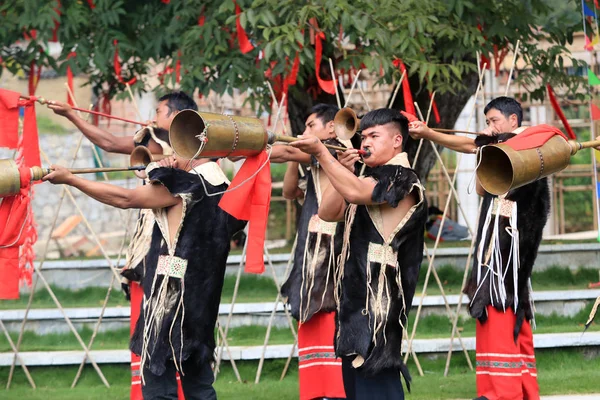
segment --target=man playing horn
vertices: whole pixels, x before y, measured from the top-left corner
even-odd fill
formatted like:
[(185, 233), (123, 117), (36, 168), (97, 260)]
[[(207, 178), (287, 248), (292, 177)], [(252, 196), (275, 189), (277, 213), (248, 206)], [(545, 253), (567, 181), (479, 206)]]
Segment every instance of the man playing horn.
[[(298, 338), (300, 399), (305, 400), (321, 398), (345, 398), (342, 376), (341, 360), (335, 356), (334, 347), (335, 320), (334, 277), (335, 264), (341, 250), (342, 244), (343, 222), (325, 222), (318, 217), (318, 210), (323, 194), (330, 186), (327, 175), (323, 172), (316, 159), (296, 148), (285, 145), (276, 145), (272, 147), (271, 162), (289, 162), (284, 179), (283, 196), (290, 200), (303, 199), (302, 209), (298, 222), (298, 229), (292, 270), (281, 290), (294, 318), (299, 321)], [(305, 123), (304, 135), (312, 135), (329, 144), (343, 145), (336, 140), (333, 121), (338, 109), (334, 104), (318, 104), (313, 107)], [(310, 165), (302, 180), (306, 185), (299, 183), (300, 164)], [(347, 158), (349, 162), (356, 161), (351, 158)]]
[(54, 171), (43, 179), (56, 184), (68, 184), (101, 202), (119, 208), (139, 208), (152, 210), (155, 218), (150, 249), (143, 261), (141, 270), (144, 295), (140, 316), (131, 339), (130, 349), (141, 358), (143, 399), (178, 399), (176, 371), (180, 376), (185, 399), (217, 399), (212, 384), (214, 379), (211, 364), (215, 347), (214, 335), (231, 236), (246, 225), (224, 212), (218, 204), (229, 182), (217, 163), (205, 159), (189, 161), (174, 155), (175, 164), (184, 168), (163, 167), (153, 162), (147, 168), (149, 184), (131, 190), (100, 182), (89, 181), (74, 175), (63, 167), (53, 166)]
[[(181, 111), (187, 109), (198, 110), (197, 106), (193, 99), (184, 92), (173, 92), (163, 96), (158, 99), (155, 118), (148, 126), (141, 129), (133, 135), (123, 136), (117, 136), (83, 119), (68, 104), (56, 101), (48, 101), (48, 108), (52, 109), (56, 114), (66, 117), (95, 145), (108, 152), (123, 154), (129, 154), (138, 146), (145, 146), (154, 154), (173, 155), (173, 150), (169, 144), (168, 131), (170, 125), (175, 116)], [(154, 216), (151, 209), (141, 209), (138, 218), (135, 230), (127, 251), (125, 265), (122, 271), (121, 285), (126, 296), (131, 302), (131, 327), (133, 332), (137, 321), (143, 293), (139, 283), (141, 279), (142, 261), (149, 250), (154, 222)], [(131, 400), (141, 400), (140, 386), (139, 358), (132, 354), (132, 377)], [(145, 173), (135, 173), (138, 177), (145, 178)]]
[[(531, 303), (531, 274), (549, 212), (550, 200), (547, 179), (543, 178), (499, 196), (489, 194), (478, 184), (477, 191), (483, 198), (475, 248), (476, 254), (470, 278), (463, 291), (470, 297), (469, 312), (476, 319), (476, 364), (477, 394), (480, 399), (496, 400), (539, 399), (539, 392), (531, 326), (533, 318), (533, 307)], [(486, 132), (492, 136), (480, 136), (475, 140), (465, 137), (441, 134), (430, 129), (421, 122), (411, 122), (410, 133), (413, 138), (424, 138), (454, 150), (466, 153), (476, 153), (481, 146), (505, 141), (521, 131), (522, 107), (514, 98), (500, 97), (491, 101), (484, 110), (488, 127)]]
[(324, 193), (319, 209), (319, 217), (328, 222), (345, 220), (342, 251), (335, 279), (338, 312), (335, 347), (337, 356), (341, 357), (345, 391), (348, 399), (404, 399), (404, 394), (400, 374), (409, 382), (410, 378), (401, 356), (402, 335), (415, 291), (423, 254), (424, 230), (427, 214), (424, 190), (416, 174), (410, 167), (402, 145), (408, 134), (408, 120), (396, 110), (380, 109), (367, 113), (361, 120), (362, 150), (369, 150), (364, 160), (367, 167), (364, 177), (357, 177), (346, 159), (356, 157), (352, 152), (344, 152), (337, 161), (316, 137), (308, 135), (292, 145), (314, 156), (332, 184)]

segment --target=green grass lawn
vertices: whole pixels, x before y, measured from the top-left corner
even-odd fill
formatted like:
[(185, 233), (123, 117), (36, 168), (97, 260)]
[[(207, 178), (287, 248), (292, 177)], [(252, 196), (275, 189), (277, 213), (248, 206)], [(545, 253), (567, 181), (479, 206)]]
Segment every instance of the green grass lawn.
[[(22, 351), (44, 351), (77, 350), (81, 349), (73, 333), (38, 335), (27, 330), (22, 339)], [(567, 317), (555, 315), (547, 316), (538, 315), (536, 318), (537, 328), (533, 333), (583, 332), (583, 326), (593, 305), (590, 304), (573, 317)], [(450, 338), (452, 323), (446, 316), (431, 315), (420, 318), (416, 335), (416, 339), (445, 338)], [(231, 328), (228, 333), (228, 341), (231, 346), (263, 345), (267, 327), (253, 325)], [(129, 340), (129, 328), (98, 333), (92, 348), (96, 350), (117, 349), (127, 349)], [(292, 344), (294, 340), (290, 330), (286, 327), (281, 328), (273, 328), (270, 335), (269, 344)], [(475, 320), (471, 318), (462, 318), (458, 326), (463, 328), (462, 337), (475, 337)], [(78, 331), (86, 344), (93, 333), (91, 328), (86, 327)], [(0, 352), (11, 351), (7, 340), (2, 336), (0, 340)], [(415, 317), (414, 311), (410, 314), (408, 332), (412, 332)], [(591, 332), (600, 331), (600, 324), (594, 322), (587, 331)], [(17, 339), (17, 333), (12, 333), (13, 341)]]
[[(597, 282), (599, 278), (598, 270), (589, 268), (583, 268), (573, 271), (565, 267), (555, 266), (542, 271), (534, 272), (532, 278), (534, 291), (555, 290), (565, 290), (586, 289), (589, 282)], [(275, 300), (277, 294), (276, 287), (271, 277), (267, 274), (260, 276), (247, 274), (242, 276), (240, 283), (237, 302), (241, 303), (256, 302), (271, 302)], [(107, 288), (91, 287), (76, 291), (53, 287), (55, 294), (64, 307), (101, 307), (107, 292)], [(441, 265), (436, 268), (446, 294), (460, 294), (463, 272), (451, 265)], [(46, 290), (42, 288), (35, 293), (32, 308), (57, 308)], [(230, 303), (232, 298), (236, 279), (236, 275), (227, 275), (225, 279), (221, 299), (222, 304)], [(0, 300), (0, 310), (15, 309), (25, 309), (28, 301), (28, 296), (24, 296), (18, 300)], [(121, 290), (113, 289), (109, 301), (109, 306), (113, 307), (118, 306), (129, 307), (129, 303), (125, 299)], [(441, 292), (433, 276), (430, 276), (427, 291), (427, 295), (439, 295)], [(421, 295), (427, 269), (427, 264), (423, 264), (415, 295)]]
[[(8, 400), (37, 400), (60, 399), (71, 400), (80, 399), (99, 400), (128, 398), (129, 388), (129, 368), (124, 365), (103, 365), (101, 368), (112, 387), (105, 388), (90, 365), (86, 367), (81, 380), (74, 389), (69, 389), (77, 370), (77, 367), (67, 367), (29, 368), (38, 387), (38, 390), (31, 390), (22, 371), (18, 368), (10, 391), (0, 390), (0, 398)], [(600, 378), (600, 358), (596, 352), (572, 349), (568, 350), (541, 350), (536, 352), (541, 395), (587, 393), (599, 393), (598, 382)], [(253, 384), (257, 368), (257, 362), (246, 361), (237, 363), (243, 383), (238, 383), (228, 362), (224, 363), (215, 385), (219, 400), (235, 399), (268, 400), (298, 398), (297, 363), (293, 362), (286, 377), (281, 382), (279, 379), (285, 360), (273, 360), (265, 362), (260, 384)], [(446, 357), (432, 357), (420, 356), (419, 360), (424, 370), (424, 376), (420, 378), (412, 361), (409, 361), (409, 368), (413, 377), (412, 393), (406, 397), (413, 400), (450, 399), (470, 399), (475, 397), (475, 373), (469, 370), (462, 354), (453, 355), (449, 376), (443, 376)], [(0, 385), (4, 385), (8, 376), (8, 368), (0, 368)], [(473, 361), (475, 354), (470, 354)]]

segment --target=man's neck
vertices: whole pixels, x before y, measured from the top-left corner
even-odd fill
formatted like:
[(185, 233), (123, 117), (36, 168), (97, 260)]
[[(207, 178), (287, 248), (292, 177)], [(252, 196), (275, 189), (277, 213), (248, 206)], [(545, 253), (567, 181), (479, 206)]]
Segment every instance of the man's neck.
[(186, 165), (186, 172), (189, 172), (194, 168), (201, 165), (211, 161), (209, 158), (202, 158), (198, 159), (195, 159), (187, 162)]

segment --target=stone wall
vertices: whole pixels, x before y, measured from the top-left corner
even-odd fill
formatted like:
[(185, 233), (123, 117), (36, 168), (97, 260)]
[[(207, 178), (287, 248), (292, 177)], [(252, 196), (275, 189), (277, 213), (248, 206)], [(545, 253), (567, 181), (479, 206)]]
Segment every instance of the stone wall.
[[(76, 189), (71, 188), (71, 192), (77, 204), (89, 222), (93, 230), (104, 243), (103, 245), (109, 254), (116, 254), (119, 250), (123, 236), (128, 224), (133, 229), (132, 223), (137, 215), (137, 210), (125, 211), (106, 206), (83, 194)], [(41, 183), (35, 186), (33, 206), (38, 230), (38, 240), (35, 247), (38, 257), (41, 255), (47, 241), (52, 223), (57, 212), (63, 186), (56, 186), (49, 183)], [(40, 135), (40, 147), (48, 156), (52, 163), (66, 166), (70, 165), (80, 134), (75, 133), (62, 135)], [(78, 249), (83, 254), (97, 246), (91, 234), (82, 220), (60, 243), (62, 247), (68, 247), (77, 242), (81, 244)], [(87, 168), (95, 166), (92, 146), (88, 140), (83, 140), (74, 168)], [(71, 216), (80, 215), (69, 196), (65, 195), (63, 203), (58, 213), (57, 226), (63, 223)], [(127, 162), (127, 157), (120, 155), (110, 155), (102, 153), (103, 161), (111, 166), (124, 166)], [(132, 173), (131, 178), (112, 181), (110, 182), (120, 186), (132, 188), (139, 183)], [(0, 158), (13, 158), (13, 152), (6, 149), (0, 149)], [(56, 245), (53, 240), (50, 247), (49, 257), (53, 258), (58, 256)], [(81, 175), (90, 180), (104, 179), (93, 174)], [(47, 165), (42, 158), (42, 165)], [(121, 177), (128, 173), (120, 173)]]

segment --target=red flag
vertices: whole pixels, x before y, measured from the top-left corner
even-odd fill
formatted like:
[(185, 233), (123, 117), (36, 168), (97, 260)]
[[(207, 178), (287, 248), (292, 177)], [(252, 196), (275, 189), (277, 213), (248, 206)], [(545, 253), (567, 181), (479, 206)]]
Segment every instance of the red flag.
[(318, 32), (315, 37), (315, 71), (317, 80), (319, 85), (324, 92), (331, 94), (335, 94), (335, 82), (333, 79), (328, 81), (324, 80), (320, 77), (320, 70), (322, 55), (322, 42), (325, 38), (325, 36), (322, 32)]
[(235, 3), (236, 23), (236, 27), (239, 46), (242, 53), (245, 54), (253, 50), (254, 47), (248, 38), (246, 31), (243, 28), (241, 24), (239, 15), (241, 14), (241, 9), (237, 3), (238, 2), (233, 2)]
[(576, 139), (576, 136), (569, 124), (555, 96), (553, 89), (550, 84), (546, 84), (549, 99), (553, 108), (560, 120), (561, 120), (568, 135), (572, 139)]
[(264, 272), (264, 243), (268, 218), (271, 195), (271, 183), (270, 162), (266, 151), (262, 151), (258, 156), (248, 157), (234, 178), (227, 192), (223, 196), (219, 204), (222, 209), (237, 219), (249, 221), (248, 241), (245, 270), (246, 272), (259, 274)]
[(569, 140), (558, 128), (544, 124), (539, 125), (528, 128), (519, 134), (505, 142), (506, 144), (515, 150), (525, 150), (539, 147), (546, 143), (551, 138), (556, 135), (562, 136), (565, 140)]
[(19, 113), (18, 106), (20, 95), (19, 93), (3, 89), (0, 89), (0, 125), (2, 129), (0, 133), (0, 147), (6, 147), (12, 149), (18, 148), (18, 121)]
[(410, 88), (407, 70), (403, 62), (399, 59), (393, 60), (393, 65), (400, 69), (401, 74), (402, 73), (406, 72), (405, 77), (402, 83), (403, 91), (404, 105), (405, 111), (411, 114), (416, 115), (416, 110), (414, 106), (412, 94)]

